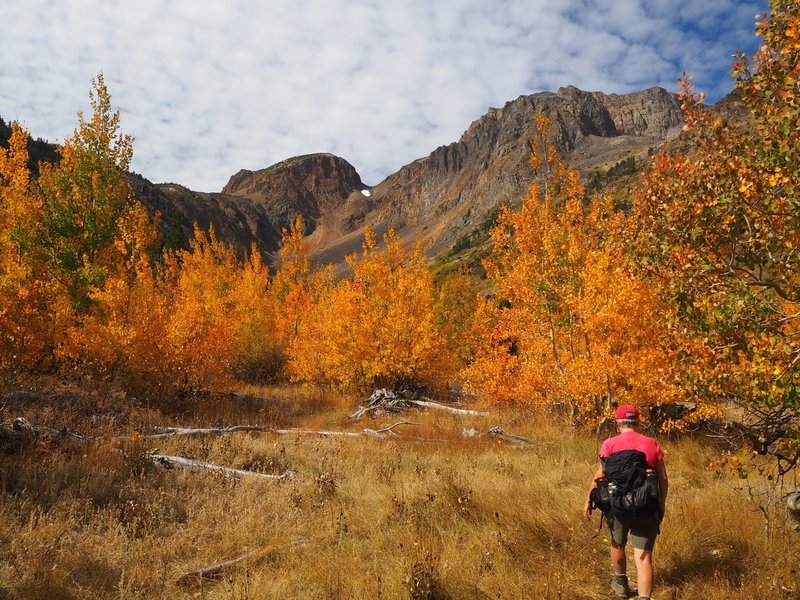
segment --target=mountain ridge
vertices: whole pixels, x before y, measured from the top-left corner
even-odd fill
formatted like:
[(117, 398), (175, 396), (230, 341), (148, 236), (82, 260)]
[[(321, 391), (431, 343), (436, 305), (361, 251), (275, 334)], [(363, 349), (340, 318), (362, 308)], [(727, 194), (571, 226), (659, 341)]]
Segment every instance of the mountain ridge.
[[(498, 108), (489, 108), (485, 114), (468, 125), (459, 139), (407, 164), (372, 187), (365, 185), (355, 168), (343, 158), (329, 153), (315, 153), (289, 158), (259, 170), (242, 169), (233, 175), (219, 193), (196, 192), (175, 183), (152, 183), (140, 175), (130, 174), (131, 190), (152, 210), (162, 212), (162, 227), (186, 246), (195, 222), (203, 229), (213, 225), (219, 238), (231, 243), (240, 255), (256, 243), (266, 257), (274, 256), (280, 244), (281, 232), (299, 215), (303, 216), (304, 228), (314, 261), (341, 263), (345, 255), (360, 247), (364, 225), (371, 224), (378, 234), (393, 226), (403, 240), (421, 239), (429, 255), (441, 254), (484, 226), (501, 203), (514, 204), (524, 196), (533, 174), (528, 162), (530, 141), (535, 136), (534, 114), (542, 112), (552, 121), (552, 140), (566, 161), (586, 178), (607, 172), (623, 159), (643, 168), (656, 148), (680, 136), (684, 118), (676, 95), (656, 86), (626, 95), (584, 91), (569, 85), (556, 91), (522, 95)], [(728, 103), (734, 113), (737, 101), (726, 98), (718, 104)]]

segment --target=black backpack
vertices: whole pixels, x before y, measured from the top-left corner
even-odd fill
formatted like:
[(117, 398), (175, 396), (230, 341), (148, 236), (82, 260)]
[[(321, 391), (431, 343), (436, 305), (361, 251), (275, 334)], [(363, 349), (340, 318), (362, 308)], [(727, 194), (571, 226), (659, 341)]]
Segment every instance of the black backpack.
[(648, 467), (645, 454), (637, 450), (624, 450), (613, 453), (602, 460), (603, 472), (604, 476), (596, 480), (597, 486), (589, 495), (594, 508), (599, 508), (606, 517), (630, 517), (655, 512), (658, 508), (658, 478), (654, 470)]

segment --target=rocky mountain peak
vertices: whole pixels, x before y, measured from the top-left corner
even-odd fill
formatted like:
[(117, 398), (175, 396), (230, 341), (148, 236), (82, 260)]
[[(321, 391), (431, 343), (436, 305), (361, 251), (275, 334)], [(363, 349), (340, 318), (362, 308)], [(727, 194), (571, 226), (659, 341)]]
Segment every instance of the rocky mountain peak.
[(481, 227), (500, 203), (515, 203), (524, 195), (532, 176), (528, 161), (529, 141), (535, 137), (534, 115), (545, 113), (552, 122), (552, 139), (565, 159), (585, 175), (596, 170), (606, 170), (619, 161), (632, 158), (644, 162), (650, 152), (681, 130), (682, 114), (676, 97), (661, 88), (653, 88), (632, 94), (619, 95), (584, 91), (569, 85), (555, 93), (545, 92), (519, 97), (500, 108), (489, 109), (485, 115), (472, 123), (457, 142), (436, 149), (429, 156), (407, 165), (375, 187), (373, 195), (375, 209), (364, 219), (378, 226), (392, 223), (402, 236), (426, 238), (433, 253), (447, 248), (460, 238)]
[(258, 195), (259, 190), (276, 186), (283, 187), (287, 180), (296, 191), (314, 192), (322, 204), (341, 201), (354, 191), (366, 189), (354, 167), (344, 159), (329, 153), (316, 153), (287, 159), (261, 170), (253, 171), (243, 169), (236, 173), (222, 189), (223, 194), (245, 196)]
[(317, 221), (325, 211), (339, 209), (353, 194), (368, 190), (353, 166), (343, 158), (327, 153), (319, 153), (289, 158), (259, 171), (241, 170), (231, 177), (222, 190), (222, 194), (244, 198), (263, 209), (278, 231), (289, 226), (297, 214), (304, 215), (306, 233), (310, 233), (317, 227)]

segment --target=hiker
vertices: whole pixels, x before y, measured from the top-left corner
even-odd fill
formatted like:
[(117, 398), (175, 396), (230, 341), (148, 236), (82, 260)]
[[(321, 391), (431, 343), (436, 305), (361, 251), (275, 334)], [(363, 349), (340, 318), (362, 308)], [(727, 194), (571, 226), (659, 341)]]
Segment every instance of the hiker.
[[(663, 452), (655, 440), (640, 433), (636, 429), (639, 423), (639, 413), (636, 407), (631, 405), (621, 405), (616, 412), (616, 422), (619, 434), (604, 441), (599, 451), (600, 465), (592, 480), (584, 509), (584, 515), (588, 520), (594, 507), (600, 508), (608, 519), (611, 541), (610, 557), (614, 574), (610, 585), (618, 597), (626, 598), (632, 595), (628, 584), (627, 571), (626, 545), (629, 533), (633, 543), (639, 600), (649, 600), (652, 591), (653, 577), (653, 549), (665, 511), (668, 483)], [(619, 493), (618, 484), (632, 490), (623, 495)], [(638, 483), (619, 483), (629, 475)]]

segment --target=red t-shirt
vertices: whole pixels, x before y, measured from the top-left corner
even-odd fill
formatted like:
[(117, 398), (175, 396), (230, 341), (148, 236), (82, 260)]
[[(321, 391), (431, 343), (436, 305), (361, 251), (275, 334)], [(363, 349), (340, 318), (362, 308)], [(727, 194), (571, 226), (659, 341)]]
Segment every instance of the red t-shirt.
[(607, 439), (602, 444), (599, 454), (600, 458), (605, 458), (616, 452), (623, 450), (639, 450), (645, 454), (648, 466), (655, 468), (657, 462), (664, 459), (664, 455), (662, 450), (654, 439), (639, 433), (633, 430), (629, 430)]

